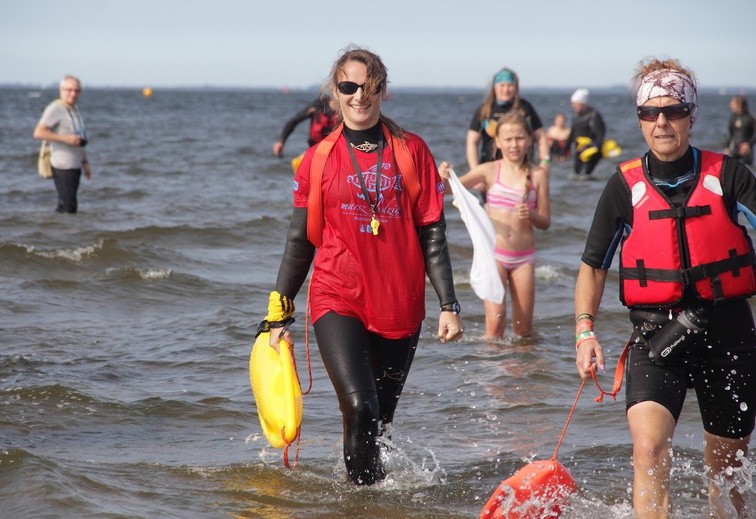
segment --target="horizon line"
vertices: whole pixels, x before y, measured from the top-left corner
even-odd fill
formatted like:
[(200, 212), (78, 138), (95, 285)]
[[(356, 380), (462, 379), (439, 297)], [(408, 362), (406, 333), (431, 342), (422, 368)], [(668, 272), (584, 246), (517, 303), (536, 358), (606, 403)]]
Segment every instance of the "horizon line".
[[(286, 93), (319, 91), (321, 87), (317, 84), (306, 86), (237, 85), (189, 84), (163, 85), (138, 85), (88, 84), (84, 83), (86, 89), (102, 89), (125, 90), (150, 88), (154, 91), (159, 90), (256, 90), (281, 91)], [(587, 88), (597, 91), (631, 91), (631, 86), (617, 84), (613, 85), (592, 86), (580, 85), (553, 86), (537, 85), (520, 88), (525, 91), (546, 90), (568, 91), (577, 88)], [(461, 85), (450, 86), (428, 85), (393, 85), (391, 89), (400, 90), (464, 91), (479, 92), (484, 89), (479, 86)], [(756, 92), (756, 86), (730, 85), (715, 85), (703, 87), (699, 85), (699, 90), (708, 92), (715, 91), (720, 93), (743, 92)], [(32, 82), (0, 82), (0, 88), (30, 88), (40, 90), (57, 90), (58, 82), (44, 84)]]

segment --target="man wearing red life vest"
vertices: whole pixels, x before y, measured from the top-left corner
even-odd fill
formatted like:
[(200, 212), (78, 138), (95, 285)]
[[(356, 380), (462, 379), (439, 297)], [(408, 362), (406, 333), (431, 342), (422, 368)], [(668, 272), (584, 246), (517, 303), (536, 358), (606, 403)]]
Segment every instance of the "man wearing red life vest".
[(575, 291), (577, 370), (584, 379), (595, 368), (604, 369), (604, 354), (594, 329), (608, 271), (617, 245), (622, 244), (620, 259), (620, 299), (629, 309), (634, 328), (627, 348), (626, 414), (633, 442), (633, 507), (637, 518), (668, 517), (671, 511), (670, 478), (672, 439), (688, 387), (695, 388), (704, 427), (704, 459), (709, 478), (709, 513), (714, 517), (732, 516), (727, 510), (736, 510), (739, 517), (747, 512), (738, 478), (751, 480), (742, 469), (756, 418), (756, 334), (748, 297), (756, 292), (754, 250), (746, 230), (737, 220), (741, 211), (753, 226), (756, 220), (756, 180), (751, 172), (737, 160), (690, 146), (690, 131), (697, 113), (696, 85), (692, 74), (675, 60), (652, 60), (641, 64), (637, 74), (637, 113), (641, 130), (650, 150), (644, 156), (622, 164), (608, 181), (598, 203), (584, 251)]

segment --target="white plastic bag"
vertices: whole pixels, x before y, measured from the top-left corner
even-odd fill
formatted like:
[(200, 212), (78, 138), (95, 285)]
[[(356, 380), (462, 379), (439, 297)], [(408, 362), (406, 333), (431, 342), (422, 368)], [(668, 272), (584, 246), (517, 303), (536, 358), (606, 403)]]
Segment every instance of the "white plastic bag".
[(460, 182), (454, 171), (450, 167), (449, 171), (450, 175), (449, 181), (455, 201), (455, 205), (460, 211), (462, 220), (466, 227), (473, 243), (473, 258), (470, 275), (470, 283), (477, 296), (481, 299), (485, 299), (499, 304), (504, 300), (505, 292), (504, 286), (499, 275), (494, 255), (495, 241), (495, 232), (490, 219), (476, 197), (465, 188)]

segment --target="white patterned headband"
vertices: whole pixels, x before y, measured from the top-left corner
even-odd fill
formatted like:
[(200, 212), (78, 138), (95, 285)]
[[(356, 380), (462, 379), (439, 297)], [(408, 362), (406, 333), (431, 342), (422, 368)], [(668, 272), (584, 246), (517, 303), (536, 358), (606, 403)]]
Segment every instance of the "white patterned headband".
[(650, 99), (658, 97), (671, 97), (676, 99), (683, 103), (691, 103), (694, 105), (690, 113), (691, 123), (695, 121), (697, 110), (697, 92), (695, 83), (691, 77), (677, 70), (661, 69), (650, 73), (643, 77), (638, 90), (636, 100), (637, 105), (641, 106)]

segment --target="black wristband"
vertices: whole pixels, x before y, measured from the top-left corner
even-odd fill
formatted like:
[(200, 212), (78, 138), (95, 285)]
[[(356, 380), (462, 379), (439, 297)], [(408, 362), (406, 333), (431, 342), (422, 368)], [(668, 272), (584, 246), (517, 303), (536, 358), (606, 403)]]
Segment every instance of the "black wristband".
[(295, 322), (295, 320), (292, 316), (288, 318), (280, 321), (274, 321), (270, 322), (265, 320), (259, 323), (257, 328), (255, 338), (259, 336), (262, 333), (267, 333), (272, 330), (270, 329), (287, 327), (291, 324)]
[(458, 314), (461, 312), (461, 308), (458, 302), (456, 300), (455, 302), (441, 305), (441, 311), (446, 312), (452, 312), (456, 314)]

